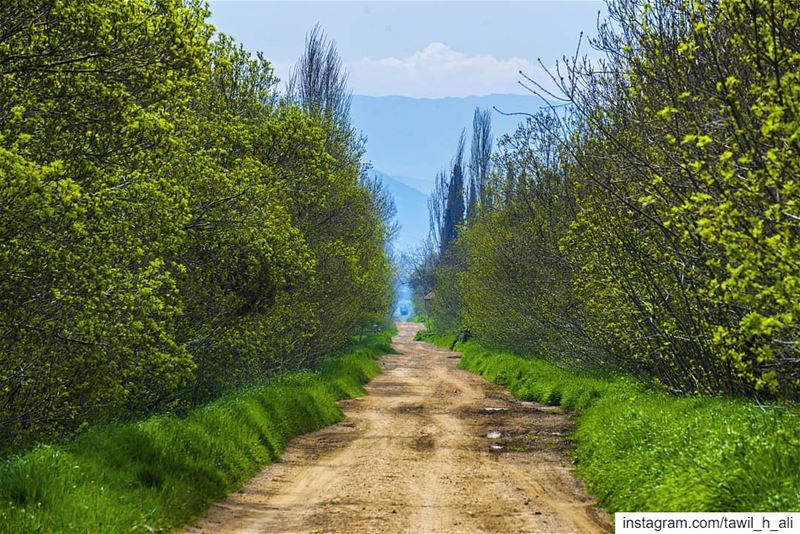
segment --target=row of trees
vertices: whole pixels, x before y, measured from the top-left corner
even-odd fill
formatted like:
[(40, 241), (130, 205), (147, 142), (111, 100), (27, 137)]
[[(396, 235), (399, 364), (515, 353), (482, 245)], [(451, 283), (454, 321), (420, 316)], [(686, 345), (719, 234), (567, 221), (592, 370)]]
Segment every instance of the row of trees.
[(465, 162), (466, 140), (466, 130), (462, 131), (459, 137), (456, 152), (448, 168), (442, 169), (436, 176), (433, 190), (428, 200), (429, 222), (429, 237), (416, 255), (407, 255), (404, 260), (415, 309), (425, 310), (424, 297), (435, 288), (438, 292), (438, 297), (435, 301), (438, 327), (445, 330), (457, 330), (460, 324), (461, 294), (458, 288), (458, 277), (465, 267), (463, 248), (454, 246), (466, 220), (473, 222), (478, 214), (478, 208), (489, 195), (489, 179), (492, 156), (492, 146), (491, 115), (489, 111), (475, 108), (469, 155), (469, 160)]
[(312, 32), (285, 95), (279, 92), (269, 64), (260, 54), (253, 56), (226, 36), (215, 36), (201, 2), (176, 0), (107, 0), (95, 2), (29, 0), (2, 3), (0, 35), (0, 447), (7, 449), (60, 438), (95, 423), (195, 405), (288, 368), (309, 367), (346, 342), (356, 327), (384, 318), (390, 299), (391, 266), (384, 250), (393, 206), (376, 183), (368, 181), (362, 164), (363, 144), (349, 123), (346, 79), (334, 47), (318, 29)]
[[(449, 253), (441, 250), (416, 273), (418, 292), (435, 288), (434, 323), (445, 329), (457, 325), (490, 342), (582, 365), (630, 371), (676, 392), (768, 396), (797, 399), (800, 395), (800, 278), (800, 191), (798, 187), (800, 134), (800, 9), (795, 2), (779, 0), (610, 0), (609, 16), (592, 45), (605, 56), (601, 62), (568, 58), (552, 76), (560, 91), (549, 91), (529, 78), (523, 82), (548, 100), (549, 108), (525, 119), (514, 134), (501, 138), (475, 218), (463, 215)], [(445, 281), (437, 275), (450, 269)]]

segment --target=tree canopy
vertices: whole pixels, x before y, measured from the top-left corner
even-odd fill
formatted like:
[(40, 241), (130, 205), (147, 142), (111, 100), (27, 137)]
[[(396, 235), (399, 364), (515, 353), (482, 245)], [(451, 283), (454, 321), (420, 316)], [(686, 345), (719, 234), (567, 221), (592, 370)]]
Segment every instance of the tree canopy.
[[(214, 36), (202, 3), (177, 0), (57, 1), (4, 2), (0, 10), (0, 249), (0, 443), (5, 448), (65, 437), (87, 425), (192, 405), (290, 368), (309, 367), (346, 342), (357, 327), (382, 320), (389, 307), (392, 270), (383, 246), (389, 233), (390, 201), (363, 177), (361, 143), (350, 127), (346, 107), (336, 104), (334, 113), (320, 113), (294, 97), (279, 94), (269, 62), (261, 54), (252, 55), (225, 35)], [(344, 79), (327, 80), (328, 70), (316, 74), (329, 83), (325, 103), (346, 99)], [(308, 44), (324, 44), (328, 63), (336, 61), (336, 49), (315, 31)]]

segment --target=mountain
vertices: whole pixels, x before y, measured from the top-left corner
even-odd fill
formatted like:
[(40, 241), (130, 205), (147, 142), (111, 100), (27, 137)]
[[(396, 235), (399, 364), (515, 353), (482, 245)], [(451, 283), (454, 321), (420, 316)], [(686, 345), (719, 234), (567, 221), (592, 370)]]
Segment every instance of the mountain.
[(413, 178), (402, 176), (391, 176), (392, 179), (425, 194), (427, 197), (433, 191), (433, 181), (419, 178)]
[(397, 96), (375, 97), (354, 94), (351, 105), (351, 122), (367, 136), (367, 156), (374, 166), (394, 179), (427, 194), (430, 190), (437, 171), (448, 165), (456, 148), (458, 137), (462, 129), (466, 128), (469, 137), (475, 106), (492, 110), (493, 130), (495, 141), (503, 134), (513, 132), (524, 116), (504, 116), (491, 109), (494, 106), (507, 113), (512, 112), (535, 113), (542, 103), (537, 97), (525, 95), (492, 95), (476, 97), (424, 99)]
[(397, 252), (405, 252), (415, 248), (428, 236), (428, 223), (427, 196), (416, 189), (407, 185), (396, 178), (380, 171), (372, 170), (372, 175), (379, 178), (388, 192), (393, 196), (397, 210), (397, 221), (400, 225), (400, 229), (393, 246)]

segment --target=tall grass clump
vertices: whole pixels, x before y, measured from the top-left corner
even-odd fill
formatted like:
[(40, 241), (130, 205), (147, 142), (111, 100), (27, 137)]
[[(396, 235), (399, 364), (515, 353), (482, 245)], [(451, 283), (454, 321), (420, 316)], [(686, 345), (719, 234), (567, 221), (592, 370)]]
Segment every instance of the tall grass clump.
[(376, 357), (391, 351), (391, 332), (385, 332), (360, 338), (351, 348), (325, 361), (320, 370), (289, 373), (266, 384), (239, 391), (193, 411), (183, 418), (170, 415), (157, 416), (140, 422), (107, 426), (91, 430), (64, 446), (40, 446), (24, 455), (8, 459), (0, 465), (0, 532), (142, 532), (181, 526), (201, 514), (210, 503), (232, 492), (266, 465), (280, 457), (291, 438), (341, 420), (344, 416), (335, 401), (364, 394), (363, 384), (380, 372)]
[[(794, 405), (763, 406), (753, 401), (705, 396), (675, 397), (643, 385), (629, 378), (562, 368), (548, 361), (485, 348), (474, 341), (458, 345), (463, 354), (460, 367), (506, 387), (518, 398), (561, 407), (577, 412), (577, 429), (571, 437), (576, 442), (575, 457), (579, 474), (603, 507), (611, 511), (800, 511), (800, 413)], [(449, 345), (444, 335), (432, 339), (440, 345)]]

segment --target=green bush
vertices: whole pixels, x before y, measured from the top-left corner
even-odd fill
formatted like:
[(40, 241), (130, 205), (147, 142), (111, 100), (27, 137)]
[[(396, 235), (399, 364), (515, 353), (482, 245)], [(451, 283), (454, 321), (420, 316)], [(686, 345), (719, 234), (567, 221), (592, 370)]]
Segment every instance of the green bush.
[(318, 372), (298, 372), (287, 374), (262, 386), (242, 390), (191, 412), (184, 418), (167, 415), (154, 417), (141, 422), (102, 427), (88, 431), (64, 447), (40, 446), (27, 454), (7, 460), (0, 467), (0, 532), (118, 532), (173, 528), (184, 524), (201, 514), (209, 504), (235, 490), (267, 464), (278, 458), (291, 438), (341, 420), (343, 415), (335, 400), (364, 394), (362, 385), (381, 371), (375, 359), (380, 355), (391, 351), (391, 331), (361, 339), (348, 350), (327, 360)]
[[(508, 388), (518, 398), (559, 406), (578, 412), (577, 429), (572, 437), (577, 443), (575, 454), (579, 474), (603, 507), (611, 511), (800, 511), (800, 415), (795, 407), (761, 406), (753, 402), (703, 396), (677, 398), (648, 389), (628, 378), (565, 369), (547, 361), (486, 349), (475, 342), (458, 345), (464, 355), (459, 366)], [(445, 335), (435, 339), (441, 345), (450, 345)]]

